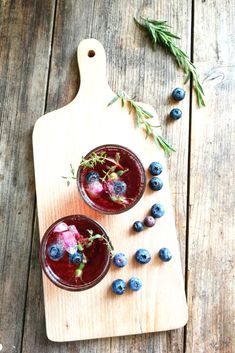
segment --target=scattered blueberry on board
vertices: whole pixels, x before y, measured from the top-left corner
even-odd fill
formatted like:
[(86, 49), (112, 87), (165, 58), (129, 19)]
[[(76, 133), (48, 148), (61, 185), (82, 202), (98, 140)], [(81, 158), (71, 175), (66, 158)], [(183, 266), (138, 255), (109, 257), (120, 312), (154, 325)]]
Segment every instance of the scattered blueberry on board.
[(162, 171), (162, 169), (163, 169), (161, 164), (158, 162), (152, 162), (149, 167), (149, 169), (150, 173), (154, 176), (160, 175)]
[(180, 88), (175, 88), (172, 93), (172, 96), (174, 100), (179, 101), (183, 100), (185, 97), (185, 93), (184, 89)]
[(158, 203), (154, 204), (151, 208), (151, 214), (153, 218), (159, 218), (163, 216), (165, 212), (164, 207), (160, 204), (156, 204)]
[(151, 256), (148, 250), (144, 249), (141, 248), (136, 251), (135, 258), (138, 263), (142, 264), (146, 264), (150, 262), (151, 258)]
[(126, 286), (126, 284), (124, 280), (120, 279), (115, 279), (117, 280), (113, 281), (112, 285), (112, 289), (113, 293), (118, 294), (116, 295), (121, 295), (125, 292)]
[(155, 176), (151, 178), (149, 182), (149, 184), (150, 188), (154, 191), (158, 191), (162, 189), (163, 185), (163, 183), (161, 179)]
[(148, 227), (152, 227), (154, 226), (156, 222), (155, 218), (154, 218), (151, 216), (146, 216), (144, 220), (144, 224)]
[(118, 253), (114, 256), (113, 261), (114, 265), (121, 268), (127, 265), (128, 261), (126, 255), (123, 253)]
[(49, 246), (47, 251), (49, 256), (51, 260), (55, 261), (59, 261), (63, 256), (65, 251), (64, 250), (62, 246), (62, 245), (56, 243), (54, 244), (53, 244)]
[(143, 231), (144, 227), (143, 223), (140, 221), (135, 221), (133, 225), (133, 229), (137, 232), (139, 232)]
[(159, 257), (163, 262), (167, 262), (171, 260), (172, 256), (169, 249), (167, 248), (161, 248), (159, 251)]
[(181, 118), (182, 116), (182, 111), (180, 109), (176, 108), (175, 108), (173, 109), (172, 109), (170, 113), (170, 117), (174, 120), (177, 120)]
[(128, 282), (129, 288), (133, 291), (139, 291), (142, 287), (142, 283), (141, 279), (140, 279), (136, 277), (132, 277)]
[(70, 263), (75, 264), (79, 264), (81, 263), (83, 259), (83, 255), (82, 252), (79, 251), (73, 254), (69, 254), (69, 259)]
[(87, 173), (85, 178), (86, 178), (87, 183), (90, 184), (88, 183), (93, 183), (94, 181), (98, 181), (99, 179), (99, 174), (97, 172), (93, 171), (92, 171), (88, 173)]

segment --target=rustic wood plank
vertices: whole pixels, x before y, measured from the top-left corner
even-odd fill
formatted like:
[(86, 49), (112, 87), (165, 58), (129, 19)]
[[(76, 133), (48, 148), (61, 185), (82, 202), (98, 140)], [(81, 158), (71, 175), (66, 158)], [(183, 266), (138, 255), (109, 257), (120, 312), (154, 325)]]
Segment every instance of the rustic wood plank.
[[(190, 48), (190, 28), (191, 6), (190, 1), (178, 2), (148, 1), (147, 3), (143, 1), (120, 2), (96, 1), (95, 5), (91, 33), (90, 31), (93, 2), (79, 2), (71, 1), (65, 6), (59, 1), (53, 52), (47, 111), (51, 111), (68, 103), (75, 96), (78, 86), (76, 57), (75, 53), (78, 42), (82, 39), (91, 35), (103, 43), (107, 52), (108, 60), (108, 76), (111, 87), (115, 90), (121, 88), (156, 107), (163, 123), (163, 129), (168, 138), (176, 147), (179, 152), (172, 156), (169, 162), (170, 172), (170, 182), (173, 195), (173, 204), (175, 209), (176, 221), (181, 247), (182, 260), (184, 264), (185, 247), (187, 171), (188, 123), (188, 98), (180, 105), (184, 113), (184, 119), (174, 124), (165, 125), (165, 120), (172, 104), (168, 97), (173, 88), (183, 84), (183, 75), (181, 71), (177, 70), (173, 59), (161, 50), (153, 53), (148, 42), (144, 40), (144, 35), (135, 27), (131, 16), (140, 14), (153, 17), (166, 19), (182, 37), (181, 44), (183, 49), (189, 52)], [(149, 352), (158, 351), (178, 352), (183, 350), (183, 330), (167, 333), (128, 337), (117, 339), (98, 340), (57, 345), (51, 343), (44, 338), (45, 333), (43, 331), (34, 342), (32, 333), (37, 329), (37, 323), (30, 314), (33, 302), (28, 302), (27, 321), (23, 352), (28, 352), (31, 346), (36, 351), (52, 352), (55, 347), (60, 347), (61, 352), (77, 350), (85, 352), (105, 350), (115, 352), (136, 352), (141, 348)], [(38, 295), (35, 287), (30, 285), (29, 299)], [(34, 277), (33, 271), (30, 276), (30, 284)]]
[(34, 182), (31, 142), (32, 128), (37, 117), (43, 113), (45, 100), (53, 16), (53, 2), (43, 1), (29, 1), (1, 1), (0, 8), (1, 19), (0, 24), (1, 39), (0, 44), (0, 74), (1, 128), (0, 193), (1, 204), (0, 233), (0, 296), (1, 300), (0, 309), (0, 341), (2, 352), (19, 352), (21, 345), (27, 283), (35, 201)]
[(188, 297), (190, 308), (190, 319), (187, 330), (186, 348), (188, 353), (209, 352), (231, 353), (235, 351), (234, 320), (235, 315), (234, 304), (235, 300), (234, 283), (234, 264), (235, 258), (234, 223), (235, 219), (234, 210), (234, 191), (235, 135), (234, 122), (235, 104), (234, 100), (235, 92), (235, 62), (234, 23), (235, 9), (233, 0), (222, 2), (214, 0), (200, 2), (195, 2), (194, 23), (194, 58), (200, 69), (205, 84), (207, 108), (200, 110), (193, 110), (192, 118), (190, 204), (189, 244), (188, 285)]

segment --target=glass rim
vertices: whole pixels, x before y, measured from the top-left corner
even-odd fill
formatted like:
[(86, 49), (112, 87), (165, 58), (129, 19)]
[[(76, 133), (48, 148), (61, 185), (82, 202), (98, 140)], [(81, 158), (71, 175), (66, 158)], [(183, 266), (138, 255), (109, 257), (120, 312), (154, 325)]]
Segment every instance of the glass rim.
[(89, 155), (99, 149), (106, 148), (119, 148), (128, 152), (134, 157), (138, 164), (140, 168), (142, 173), (141, 174), (143, 178), (143, 183), (141, 191), (138, 195), (138, 196), (133, 203), (130, 203), (130, 205), (121, 209), (115, 210), (112, 211), (103, 209), (96, 206), (87, 195), (87, 194), (84, 190), (84, 188), (81, 188), (80, 183), (80, 178), (81, 172), (84, 168), (81, 166), (78, 167), (77, 172), (77, 178), (76, 178), (78, 190), (82, 198), (88, 206), (92, 208), (94, 210), (102, 214), (112, 215), (119, 214), (125, 212), (129, 210), (133, 207), (139, 202), (143, 195), (146, 187), (146, 179), (145, 170), (143, 165), (139, 157), (129, 148), (122, 145), (116, 144), (104, 144), (96, 147), (91, 150), (86, 154), (84, 158), (88, 157)]
[(46, 265), (46, 247), (48, 238), (50, 233), (57, 224), (61, 222), (66, 222), (67, 219), (71, 220), (73, 218), (87, 221), (92, 223), (102, 230), (104, 237), (107, 239), (113, 249), (112, 243), (109, 238), (105, 229), (100, 223), (93, 219), (84, 215), (78, 214), (72, 214), (74, 215), (69, 215), (61, 218), (57, 220), (52, 224), (50, 226), (45, 232), (42, 238), (40, 243), (39, 256), (39, 260), (43, 271), (49, 280), (58, 287), (65, 290), (72, 291), (83, 291), (93, 287), (99, 283), (103, 279), (107, 273), (110, 267), (111, 263), (111, 257), (109, 253), (106, 264), (99, 276), (92, 281), (91, 282), (79, 285), (73, 284), (66, 284), (60, 281), (52, 270), (50, 272), (50, 266)]

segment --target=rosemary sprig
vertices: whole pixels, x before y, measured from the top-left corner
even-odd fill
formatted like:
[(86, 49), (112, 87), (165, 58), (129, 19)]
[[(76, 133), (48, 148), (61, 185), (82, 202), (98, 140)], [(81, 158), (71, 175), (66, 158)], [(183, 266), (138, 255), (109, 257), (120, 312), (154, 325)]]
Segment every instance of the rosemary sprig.
[(157, 44), (161, 45), (168, 49), (170, 53), (174, 56), (178, 64), (184, 71), (186, 75), (185, 83), (187, 83), (192, 74), (193, 83), (197, 98), (199, 108), (205, 106), (204, 96), (204, 92), (201, 84), (199, 80), (199, 76), (196, 68), (194, 64), (190, 60), (189, 56), (178, 47), (175, 42), (175, 39), (181, 39), (170, 31), (170, 27), (167, 23), (167, 21), (163, 21), (155, 20), (150, 19), (141, 17), (142, 22), (137, 21), (134, 17), (134, 20), (138, 25), (146, 30), (150, 36), (152, 40), (153, 44), (153, 48), (156, 49)]
[(133, 109), (136, 119), (136, 126), (138, 127), (142, 126), (145, 130), (147, 139), (150, 136), (152, 136), (154, 140), (155, 143), (161, 147), (164, 151), (166, 155), (170, 155), (172, 151), (176, 150), (168, 143), (164, 137), (159, 134), (159, 133), (155, 130), (161, 126), (157, 126), (153, 125), (147, 120), (153, 118), (153, 115), (141, 107), (134, 99), (127, 95), (127, 93), (123, 91), (118, 91), (117, 95), (109, 102), (108, 106), (109, 106), (119, 99), (121, 100), (122, 108), (126, 104), (129, 108), (129, 113), (131, 113)]

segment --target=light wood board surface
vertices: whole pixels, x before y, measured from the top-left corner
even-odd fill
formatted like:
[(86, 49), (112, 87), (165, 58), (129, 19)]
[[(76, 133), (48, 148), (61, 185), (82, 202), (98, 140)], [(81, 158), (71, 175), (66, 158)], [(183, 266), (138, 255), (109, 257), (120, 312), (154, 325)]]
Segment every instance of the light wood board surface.
[[(129, 258), (129, 265), (121, 270), (112, 268), (103, 280), (96, 286), (84, 292), (72, 293), (57, 288), (44, 276), (44, 294), (47, 334), (49, 339), (55, 341), (66, 341), (168, 330), (181, 327), (187, 322), (187, 311), (178, 245), (165, 161), (162, 151), (156, 147), (151, 139), (146, 140), (143, 130), (135, 128), (134, 116), (129, 114), (128, 109), (122, 108), (119, 100), (111, 106), (106, 106), (115, 95), (109, 87), (106, 78), (106, 64), (104, 48), (97, 40), (89, 39), (81, 42), (78, 49), (78, 59), (81, 81), (80, 89), (75, 99), (65, 107), (45, 115), (36, 122), (33, 135), (34, 158), (40, 235), (42, 237), (46, 229), (58, 218), (72, 214), (84, 214), (100, 222), (108, 232), (116, 252), (124, 251)], [(152, 191), (147, 187), (144, 195), (135, 207), (123, 214), (112, 216), (102, 215), (89, 208), (78, 194), (76, 182), (68, 187), (65, 181), (61, 176), (68, 175), (70, 163), (77, 168), (81, 157), (97, 146), (108, 143), (121, 144), (133, 150), (140, 158), (146, 171), (150, 163), (155, 160), (162, 163), (164, 170), (161, 176), (164, 183), (163, 189), (157, 193)], [(148, 214), (151, 207), (156, 202), (163, 204), (166, 210), (165, 216), (157, 221), (155, 227), (147, 229), (143, 233), (133, 234), (131, 227), (135, 220), (142, 219)], [(127, 293), (119, 298), (111, 293), (110, 287), (113, 280), (120, 277), (127, 281), (133, 274), (143, 279), (143, 289), (138, 293)], [(151, 252), (152, 260), (147, 266), (141, 266), (135, 263), (133, 256), (136, 250), (142, 247), (147, 248)], [(161, 247), (169, 247), (174, 258), (168, 263), (162, 263), (156, 255)], [(92, 50), (96, 53), (92, 58), (87, 54)], [(145, 106), (147, 110), (154, 113), (153, 108)], [(152, 124), (159, 123), (155, 117)], [(150, 176), (147, 171), (147, 180)]]

